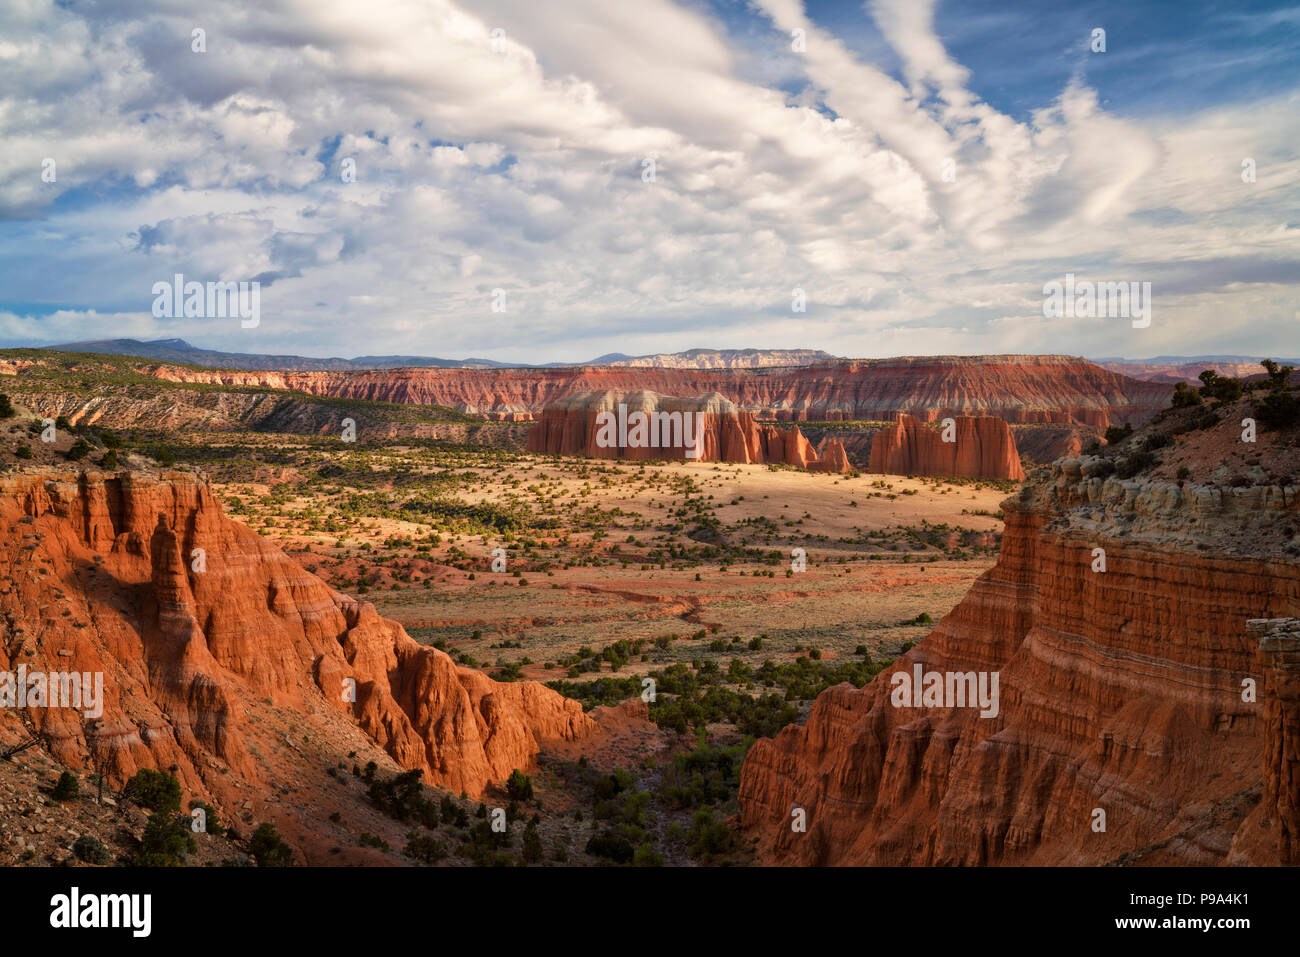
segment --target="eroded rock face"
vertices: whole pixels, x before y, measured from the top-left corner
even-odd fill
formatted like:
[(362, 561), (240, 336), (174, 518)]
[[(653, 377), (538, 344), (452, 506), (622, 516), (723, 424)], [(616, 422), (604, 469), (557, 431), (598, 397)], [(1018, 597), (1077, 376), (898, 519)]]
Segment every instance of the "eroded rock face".
[[(582, 392), (554, 401), (543, 410), (540, 421), (529, 433), (527, 449), (539, 453), (627, 459), (685, 459), (747, 463), (779, 463), (820, 471), (847, 471), (850, 465), (838, 440), (826, 440), (821, 457), (797, 427), (787, 429), (757, 424), (750, 413), (739, 411), (734, 403), (715, 393), (682, 399), (642, 390), (631, 392), (607, 390)], [(638, 423), (650, 423), (639, 434)]]
[(476, 795), (517, 768), (527, 768), (545, 740), (575, 740), (592, 727), (578, 704), (532, 682), (498, 683), (411, 639), (400, 626), (379, 616), (372, 605), (337, 593), (266, 540), (226, 517), (205, 481), (189, 473), (35, 471), (0, 476), (0, 669), (103, 673), (103, 713), (97, 722), (72, 708), (29, 708), (23, 713), (31, 731), (43, 734), (55, 759), (75, 767), (102, 767), (107, 779), (118, 786), (140, 768), (173, 768), (187, 791), (201, 794), (260, 779), (262, 770), (248, 743), (252, 709), (266, 706), (298, 713), (328, 707), (348, 716), (404, 768), (423, 770), (426, 782)]
[(1268, 860), (1287, 865), (1300, 865), (1300, 618), (1255, 620), (1248, 623), (1248, 634), (1258, 642), (1259, 667), (1263, 677), (1262, 698), (1265, 710), (1265, 730), (1261, 769), (1263, 775), (1262, 798), (1258, 807), (1235, 836), (1229, 863), (1249, 863), (1256, 860)]
[[(1153, 864), (1280, 863), (1296, 854), (1296, 655), (1291, 637), (1250, 635), (1247, 620), (1300, 615), (1300, 562), (1284, 554), (1264, 558), (1250, 538), (1236, 539), (1224, 530), (1296, 522), (1300, 493), (1292, 486), (1228, 489), (1098, 477), (1086, 457), (1055, 463), (1005, 502), (1006, 529), (998, 562), (929, 636), (861, 690), (842, 684), (819, 695), (807, 722), (754, 745), (742, 770), (740, 822), (768, 862), (784, 864)], [(918, 664), (924, 672), (999, 673), (1000, 704), (995, 718), (970, 707), (896, 707), (894, 674), (912, 674)], [(1256, 701), (1243, 700), (1243, 681), (1251, 677), (1261, 689)], [(807, 813), (807, 833), (792, 830), (792, 809)]]
[(1007, 355), (909, 357), (875, 360), (844, 360), (797, 367), (745, 369), (695, 369), (584, 367), (536, 369), (406, 369), (357, 372), (273, 372), (203, 370), (160, 364), (141, 366), (141, 371), (170, 381), (205, 382), (285, 389), (316, 395), (445, 406), (491, 419), (521, 421), (538, 417), (548, 404), (580, 392), (649, 390), (664, 395), (691, 396), (716, 392), (745, 412), (785, 421), (867, 420), (886, 421), (901, 411), (931, 421), (952, 415), (990, 415), (1012, 422), (1073, 424), (1098, 430), (1127, 421), (1139, 426), (1169, 402), (1170, 384), (1138, 381), (1075, 357)]
[(1006, 422), (999, 418), (958, 416), (953, 419), (953, 441), (946, 441), (942, 430), (928, 428), (911, 415), (899, 415), (897, 423), (881, 430), (872, 440), (869, 471), (874, 473), (971, 478), (1024, 480), (1024, 473), (1013, 435)]

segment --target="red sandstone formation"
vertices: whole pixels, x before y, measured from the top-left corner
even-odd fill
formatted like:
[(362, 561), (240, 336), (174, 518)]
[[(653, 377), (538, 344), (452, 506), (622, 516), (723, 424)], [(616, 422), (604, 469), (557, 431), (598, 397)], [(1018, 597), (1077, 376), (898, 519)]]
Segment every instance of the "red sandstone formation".
[(29, 732), (45, 734), (52, 757), (71, 766), (102, 766), (107, 779), (119, 785), (141, 767), (171, 768), (189, 792), (244, 796), (233, 789), (259, 780), (262, 769), (247, 740), (283, 709), (305, 716), (338, 712), (347, 731), (352, 722), (405, 768), (423, 770), (426, 782), (475, 795), (531, 762), (543, 741), (580, 739), (592, 726), (579, 705), (533, 682), (498, 683), (413, 640), (396, 623), (380, 618), (371, 604), (337, 593), (266, 540), (225, 517), (206, 482), (188, 473), (30, 471), (0, 476), (0, 670), (102, 672), (105, 702), (99, 723), (67, 708), (28, 708)]
[(579, 367), (540, 369), (409, 369), (356, 372), (263, 372), (202, 370), (166, 365), (142, 365), (141, 371), (171, 381), (216, 383), (285, 389), (316, 395), (445, 406), (494, 419), (518, 421), (539, 416), (546, 405), (578, 392), (650, 390), (665, 395), (720, 394), (746, 412), (786, 421), (864, 420), (887, 421), (901, 411), (929, 421), (957, 415), (990, 415), (1015, 423), (1076, 424), (1098, 430), (1127, 421), (1140, 425), (1168, 403), (1169, 384), (1142, 382), (1070, 356), (1013, 356), (911, 357), (876, 360), (848, 360), (790, 368), (732, 369), (686, 369)]
[(873, 473), (974, 478), (1024, 480), (1024, 474), (1011, 430), (1004, 420), (990, 417), (955, 417), (952, 441), (945, 441), (943, 431), (926, 427), (910, 415), (901, 415), (897, 423), (882, 429), (872, 440), (869, 469)]
[[(1300, 615), (1300, 564), (1287, 540), (1294, 532), (1300, 500), (1295, 486), (1226, 487), (1101, 476), (1092, 457), (1060, 461), (1004, 503), (1006, 529), (998, 562), (927, 638), (861, 690), (844, 683), (819, 695), (808, 721), (755, 744), (742, 769), (740, 823), (768, 862), (783, 864), (1188, 864), (1296, 862), (1300, 815), (1297, 787), (1300, 651), (1296, 623), (1273, 622), (1248, 634), (1247, 620)], [(894, 674), (912, 674), (917, 665), (925, 672), (999, 674), (1000, 704), (996, 717), (980, 717), (976, 707), (896, 707)], [(806, 812), (806, 832), (791, 827), (799, 808)], [(1258, 700), (1242, 693), (1248, 678), (1258, 683)], [(1105, 551), (1105, 571), (1095, 571), (1099, 547)]]
[[(591, 391), (566, 397), (549, 404), (528, 436), (528, 450), (540, 453), (628, 459), (688, 459), (748, 463), (776, 462), (819, 471), (848, 471), (847, 455), (838, 440), (826, 440), (821, 457), (796, 426), (790, 430), (756, 423), (750, 413), (738, 411), (735, 405), (717, 394), (678, 398), (647, 392)], [(611, 442), (600, 434), (603, 422), (615, 423), (621, 418), (625, 423), (626, 439)], [(638, 415), (655, 424), (640, 440), (632, 436)]]
[(823, 440), (817, 451), (818, 462), (809, 467), (815, 470), (837, 472), (846, 472), (850, 470), (851, 466), (844, 446), (839, 439), (828, 438)]
[(1262, 764), (1263, 792), (1260, 804), (1234, 842), (1232, 863), (1248, 863), (1255, 859), (1274, 860), (1285, 865), (1300, 865), (1300, 618), (1249, 621), (1248, 632), (1258, 642), (1260, 671), (1264, 678), (1262, 692), (1265, 703), (1265, 738)]

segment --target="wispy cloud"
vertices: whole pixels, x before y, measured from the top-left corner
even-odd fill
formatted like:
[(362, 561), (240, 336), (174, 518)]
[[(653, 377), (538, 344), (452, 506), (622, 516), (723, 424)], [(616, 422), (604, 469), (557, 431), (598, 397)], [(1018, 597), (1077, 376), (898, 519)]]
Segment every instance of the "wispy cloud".
[[(1053, 24), (1019, 28), (1002, 9), (914, 0), (871, 0), (849, 14), (789, 0), (612, 3), (415, 0), (232, 3), (107, 5), (29, 0), (0, 13), (0, 338), (10, 343), (115, 336), (183, 336), (217, 349), (344, 354), (409, 351), (538, 361), (698, 346), (809, 346), (852, 355), (934, 352), (1059, 351), (1099, 355), (1278, 350), (1295, 339), (1300, 240), (1292, 215), (1300, 195), (1300, 92), (1274, 65), (1278, 32), (1300, 28), (1282, 9), (1206, 28), (1205, 34), (1162, 38), (1131, 24), (1122, 5), (1092, 4)], [(1153, 280), (1156, 312), (1152, 326), (1041, 319), (1041, 286), (1069, 271), (1104, 279)], [(178, 272), (197, 279), (263, 279), (262, 322), (255, 330), (212, 319), (153, 319), (151, 285)], [(1186, 73), (1197, 61), (1234, 74), (1238, 98), (1203, 104), (1141, 92)], [(1106, 54), (1088, 51), (1090, 24), (1109, 23)], [(793, 288), (806, 291), (808, 312), (790, 311)], [(1255, 182), (1242, 181), (1244, 159), (1255, 161)], [(491, 310), (496, 289), (505, 290), (505, 312)]]

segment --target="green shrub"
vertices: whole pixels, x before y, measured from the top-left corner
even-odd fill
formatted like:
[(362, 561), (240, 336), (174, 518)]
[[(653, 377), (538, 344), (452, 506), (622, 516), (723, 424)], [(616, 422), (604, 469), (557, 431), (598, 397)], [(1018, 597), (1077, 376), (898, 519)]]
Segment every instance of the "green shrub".
[(226, 830), (220, 821), (217, 811), (208, 803), (201, 801), (193, 801), (191, 805), (191, 812), (195, 809), (202, 809), (204, 816), (204, 833), (217, 837), (225, 836)]
[(1216, 400), (1221, 403), (1227, 403), (1240, 399), (1243, 393), (1242, 383), (1234, 378), (1218, 376), (1214, 371), (1206, 369), (1197, 377), (1202, 381), (1203, 385), (1200, 391), (1203, 395)]
[(525, 830), (522, 849), (522, 857), (525, 863), (534, 864), (539, 863), (543, 860), (544, 854), (542, 842), (535, 823), (530, 822)]
[(118, 467), (118, 457), (116, 449), (109, 449), (101, 458), (98, 464), (105, 470), (116, 470)]
[(605, 830), (589, 839), (585, 847), (586, 853), (605, 858), (620, 864), (626, 864), (631, 862), (635, 854), (635, 849), (630, 841), (625, 837), (611, 830)]
[(534, 793), (531, 778), (515, 768), (507, 779), (506, 786), (507, 794), (513, 801), (533, 801)]
[(1177, 408), (1189, 407), (1201, 404), (1201, 397), (1198, 390), (1184, 382), (1177, 382), (1175, 387), (1171, 402), (1172, 407)]
[(723, 822), (717, 819), (712, 808), (704, 807), (695, 811), (687, 837), (688, 851), (693, 858), (706, 860), (732, 851), (735, 845), (732, 833)]
[(133, 860), (135, 866), (148, 867), (166, 867), (181, 866), (185, 863), (187, 855), (196, 852), (197, 844), (189, 830), (189, 818), (177, 815), (172, 811), (155, 811), (150, 816)]
[(1143, 450), (1132, 454), (1121, 460), (1117, 467), (1117, 476), (1122, 479), (1131, 478), (1158, 464), (1158, 459), (1151, 451)]
[(1294, 424), (1300, 419), (1300, 402), (1293, 393), (1281, 391), (1271, 393), (1254, 405), (1255, 417), (1263, 424), (1276, 428), (1284, 428)]
[(1105, 433), (1106, 442), (1111, 445), (1121, 442), (1132, 434), (1133, 430), (1132, 424), (1127, 423), (1122, 426), (1112, 426), (1108, 428)]
[(665, 857), (655, 849), (648, 841), (638, 846), (633, 857), (633, 865), (639, 867), (664, 867)]
[(1261, 365), (1266, 369), (1270, 387), (1275, 390), (1286, 388), (1291, 374), (1294, 370), (1294, 366), (1280, 366), (1272, 359), (1261, 360)]
[(249, 851), (259, 867), (279, 867), (292, 865), (293, 849), (283, 841), (274, 825), (269, 822), (263, 822), (256, 829), (250, 841)]
[(0, 394), (0, 419), (12, 418), (16, 413), (9, 396), (5, 394)]
[(31, 459), (33, 454), (29, 446), (21, 445), (15, 449), (14, 454), (17, 458), (26, 460)]
[(373, 804), (397, 820), (417, 819), (430, 828), (436, 827), (439, 820), (437, 805), (422, 796), (422, 771), (415, 769), (398, 775), (386, 781), (372, 780), (368, 789), (368, 795)]
[(65, 770), (60, 776), (52, 792), (52, 796), (55, 800), (62, 801), (70, 800), (78, 796), (79, 790), (79, 782), (76, 776)]
[(72, 847), (73, 852), (77, 859), (87, 863), (99, 865), (108, 865), (112, 859), (111, 853), (105, 845), (96, 838), (90, 835), (83, 835), (76, 840)]
[(429, 835), (412, 832), (408, 836), (408, 842), (404, 852), (406, 856), (424, 864), (431, 865), (447, 857), (447, 851), (443, 843)]
[(170, 773), (149, 769), (142, 769), (128, 781), (122, 792), (122, 797), (152, 811), (174, 814), (180, 810), (181, 788), (179, 782)]

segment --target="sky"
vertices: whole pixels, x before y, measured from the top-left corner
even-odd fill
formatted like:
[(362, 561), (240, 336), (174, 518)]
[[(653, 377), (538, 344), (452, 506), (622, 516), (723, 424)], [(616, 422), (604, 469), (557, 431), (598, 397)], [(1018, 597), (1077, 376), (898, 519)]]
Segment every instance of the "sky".
[[(1300, 353), (1300, 4), (1261, 2), (978, 2), (974, 0), (478, 0), (6, 1), (0, 4), (0, 347), (119, 337), (180, 337), (207, 349), (320, 356), (403, 354), (535, 363), (702, 348), (818, 349), (853, 357), (929, 354), (1061, 353), (1096, 357)], [(184, 280), (260, 283), (258, 323), (220, 316), (156, 317), (154, 283)], [(1046, 284), (1075, 281), (1150, 283), (1150, 319), (1044, 315)]]

